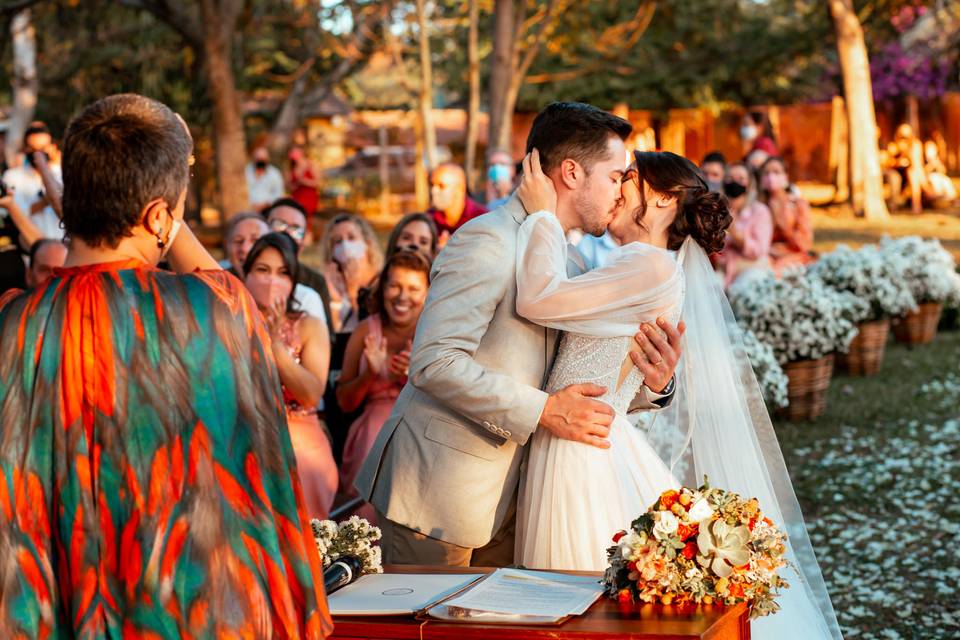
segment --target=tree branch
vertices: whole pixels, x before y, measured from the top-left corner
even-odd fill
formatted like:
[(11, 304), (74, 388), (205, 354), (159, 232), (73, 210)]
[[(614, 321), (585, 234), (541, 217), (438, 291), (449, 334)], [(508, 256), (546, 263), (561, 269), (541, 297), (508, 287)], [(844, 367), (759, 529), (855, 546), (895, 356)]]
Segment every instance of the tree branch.
[(42, 0), (14, 0), (12, 1), (8, 1), (0, 5), (0, 14), (5, 15), (9, 15), (17, 13), (38, 3)]
[(538, 54), (545, 35), (549, 27), (552, 26), (554, 16), (560, 4), (560, 0), (549, 0), (544, 16), (539, 22), (537, 30), (534, 35), (533, 40), (527, 47), (520, 62), (516, 73), (520, 78), (522, 84), (522, 79), (526, 74)]
[(198, 52), (202, 52), (204, 38), (199, 18), (186, 7), (175, 0), (118, 0), (119, 4), (134, 9), (147, 11), (179, 33), (189, 46)]

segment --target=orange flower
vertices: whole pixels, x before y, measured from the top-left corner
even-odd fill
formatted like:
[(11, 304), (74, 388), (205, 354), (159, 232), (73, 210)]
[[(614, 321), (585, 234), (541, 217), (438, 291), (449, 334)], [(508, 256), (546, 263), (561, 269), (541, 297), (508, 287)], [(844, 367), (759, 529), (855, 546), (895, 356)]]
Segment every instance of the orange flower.
[(699, 533), (699, 523), (694, 523), (690, 525), (682, 523), (679, 523), (677, 532), (681, 540), (685, 541)]
[(738, 583), (731, 583), (728, 589), (728, 593), (732, 596), (738, 598), (745, 598), (745, 593), (742, 585)]
[(697, 544), (692, 541), (687, 543), (682, 551), (682, 555), (687, 559), (692, 561), (695, 556), (697, 551)]
[(668, 490), (661, 494), (660, 501), (661, 508), (665, 510), (670, 510), (674, 504), (679, 500), (679, 493), (674, 490)]
[(618, 602), (625, 603), (632, 602), (633, 598), (631, 590), (627, 588), (623, 588), (618, 594)]
[(627, 532), (625, 530), (621, 530), (614, 535), (612, 539), (614, 543), (619, 543), (620, 540), (625, 536)]

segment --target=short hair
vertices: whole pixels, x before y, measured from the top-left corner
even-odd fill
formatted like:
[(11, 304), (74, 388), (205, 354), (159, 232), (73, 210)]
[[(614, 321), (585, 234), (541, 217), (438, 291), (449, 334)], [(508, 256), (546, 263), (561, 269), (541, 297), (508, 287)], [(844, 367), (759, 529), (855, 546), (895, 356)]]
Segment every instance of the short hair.
[(224, 248), (228, 250), (228, 245), (231, 237), (240, 223), (248, 220), (255, 219), (260, 221), (265, 225), (267, 225), (265, 218), (259, 213), (252, 211), (245, 211), (236, 214), (229, 219), (223, 229), (222, 238)]
[(242, 267), (245, 278), (249, 276), (256, 259), (268, 248), (272, 248), (278, 251), (290, 276), (293, 286), (286, 302), (286, 312), (293, 312), (299, 311), (295, 295), (296, 286), (299, 280), (299, 262), (297, 256), (297, 244), (288, 234), (280, 232), (270, 232), (260, 237), (251, 249), (246, 258)]
[(42, 134), (51, 135), (48, 127), (43, 121), (34, 121), (29, 124), (24, 133), (23, 138), (23, 146), (26, 147), (27, 140), (31, 135)]
[(265, 209), (264, 209), (262, 214), (264, 219), (269, 219), (270, 214), (276, 209), (282, 207), (287, 207), (295, 209), (303, 215), (305, 219), (310, 219), (304, 206), (295, 199), (288, 197), (283, 197), (276, 200)]
[(526, 142), (526, 152), (530, 153), (534, 148), (538, 149), (543, 172), (547, 172), (559, 166), (563, 160), (568, 158), (576, 161), (589, 173), (595, 163), (607, 150), (608, 139), (613, 135), (625, 141), (632, 131), (632, 126), (628, 121), (590, 105), (576, 102), (554, 102), (545, 107), (535, 118)]
[(726, 166), (727, 162), (726, 158), (722, 152), (718, 151), (713, 151), (705, 155), (701, 163), (701, 167), (702, 166), (708, 163), (719, 163), (722, 165)]
[(141, 220), (141, 211), (151, 201), (161, 197), (172, 209), (187, 187), (189, 179), (189, 159), (193, 142), (183, 121), (165, 104), (137, 94), (117, 94), (99, 100), (88, 106), (69, 123), (65, 137), (62, 162), (63, 182), (62, 208), (64, 229), (70, 237), (79, 238), (92, 247), (103, 245), (113, 248), (124, 238), (132, 236), (132, 230)]
[(429, 228), (431, 235), (431, 254), (436, 256), (438, 241), (438, 232), (436, 224), (432, 216), (422, 212), (415, 212), (406, 215), (395, 225), (388, 239), (386, 257), (387, 262), (398, 250), (397, 243), (398, 245), (400, 235), (405, 227), (413, 222), (419, 221), (425, 223)]
[(348, 213), (343, 213), (335, 216), (325, 225), (321, 242), (321, 251), (324, 264), (330, 264), (333, 260), (332, 230), (338, 225), (347, 222), (352, 223), (358, 227), (367, 246), (369, 259), (372, 267), (377, 270), (381, 269), (383, 262), (383, 254), (374, 231), (370, 224), (364, 219), (354, 214)]
[(34, 264), (36, 257), (40, 250), (45, 246), (52, 244), (58, 244), (65, 246), (62, 241), (49, 238), (42, 238), (35, 241), (31, 246), (29, 250), (29, 258), (31, 266)]
[(383, 324), (388, 326), (390, 321), (385, 309), (385, 302), (386, 288), (391, 270), (401, 268), (406, 269), (424, 274), (428, 286), (429, 286), (432, 263), (431, 259), (418, 250), (406, 249), (401, 249), (391, 255), (378, 278), (376, 288), (368, 303), (368, 311), (372, 314), (379, 315)]

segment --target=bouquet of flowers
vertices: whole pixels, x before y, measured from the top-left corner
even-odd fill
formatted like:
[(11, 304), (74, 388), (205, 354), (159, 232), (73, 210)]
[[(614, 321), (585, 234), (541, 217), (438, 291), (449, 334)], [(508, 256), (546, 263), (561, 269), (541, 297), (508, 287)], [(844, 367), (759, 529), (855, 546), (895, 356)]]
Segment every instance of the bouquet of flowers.
[(354, 556), (360, 559), (363, 564), (363, 574), (382, 572), (381, 548), (373, 543), (381, 539), (381, 531), (366, 520), (354, 515), (350, 519), (339, 523), (329, 520), (311, 519), (311, 526), (324, 569), (343, 556)]
[(738, 280), (730, 289), (730, 301), (732, 309), (741, 327), (752, 332), (758, 340), (770, 346), (780, 364), (802, 359), (817, 359), (836, 351), (846, 352), (857, 333), (856, 324), (869, 315), (869, 304), (854, 294), (833, 289), (801, 267), (785, 271), (780, 279), (773, 274)]
[(894, 239), (884, 238), (880, 244), (880, 250), (891, 267), (902, 274), (914, 298), (917, 303), (942, 303), (948, 307), (960, 306), (960, 275), (956, 271), (956, 265), (952, 255), (935, 239), (926, 240), (917, 236), (908, 236)]
[(782, 408), (788, 406), (788, 379), (776, 357), (772, 348), (768, 344), (761, 342), (750, 330), (742, 330), (742, 337), (745, 351), (753, 370), (766, 402), (774, 408)]
[(706, 482), (697, 490), (686, 488), (664, 492), (651, 508), (633, 522), (629, 532), (623, 531), (614, 536), (615, 545), (608, 550), (610, 564), (603, 578), (607, 595), (620, 601), (674, 604), (750, 603), (752, 619), (778, 611), (775, 599), (788, 584), (777, 572), (789, 562), (784, 558), (786, 535), (764, 516), (756, 499), (745, 500), (735, 493), (711, 487)]
[(824, 255), (810, 267), (810, 273), (818, 277), (827, 285), (835, 289), (851, 293), (869, 304), (869, 314), (864, 320), (880, 320), (884, 318), (898, 317), (916, 308), (916, 303), (910, 285), (895, 260), (890, 260), (876, 245), (868, 245), (859, 250), (853, 250), (845, 245), (840, 245), (833, 252)]

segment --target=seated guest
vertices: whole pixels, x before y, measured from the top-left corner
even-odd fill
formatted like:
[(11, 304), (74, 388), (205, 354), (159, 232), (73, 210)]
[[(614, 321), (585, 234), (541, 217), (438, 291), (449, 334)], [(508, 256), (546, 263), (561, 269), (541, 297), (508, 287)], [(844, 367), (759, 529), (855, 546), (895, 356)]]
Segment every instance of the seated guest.
[(771, 267), (779, 274), (788, 266), (808, 264), (814, 260), (811, 251), (813, 244), (813, 232), (812, 217), (808, 203), (791, 187), (784, 159), (777, 157), (772, 157), (765, 162), (760, 171), (761, 200), (769, 208), (773, 221), (773, 235), (770, 250)]
[(749, 152), (759, 150), (764, 152), (768, 157), (780, 155), (776, 141), (771, 121), (765, 113), (758, 111), (751, 111), (744, 116), (741, 128), (741, 137)]
[(431, 209), (427, 212), (433, 216), (440, 237), (440, 246), (444, 246), (449, 236), (471, 219), (487, 212), (486, 208), (468, 197), (465, 172), (460, 166), (448, 163), (439, 166), (431, 173)]
[(729, 287), (739, 276), (752, 269), (770, 269), (770, 250), (773, 233), (773, 225), (771, 213), (767, 206), (757, 200), (758, 195), (753, 174), (743, 163), (730, 165), (722, 190), (728, 199), (733, 220), (726, 237), (725, 246), (718, 258), (719, 265), (723, 273), (725, 286)]
[(26, 271), (23, 254), (23, 248), (32, 246), (43, 239), (43, 233), (21, 209), (14, 198), (13, 190), (9, 189), (7, 194), (0, 198), (0, 295), (11, 289), (22, 289), (27, 286)]
[(365, 220), (353, 214), (341, 214), (333, 218), (327, 223), (322, 240), (322, 255), (326, 266), (324, 272), (331, 300), (330, 304), (334, 328), (337, 333), (351, 333), (359, 323), (359, 308), (358, 299), (361, 288), (372, 286), (382, 265), (382, 256), (373, 230)]
[(337, 472), (329, 438), (317, 415), (317, 407), (322, 398), (328, 374), (330, 351), (330, 340), (324, 323), (298, 309), (292, 296), (298, 268), (295, 242), (284, 233), (268, 233), (256, 242), (244, 262), (245, 283), (264, 318), (271, 338), (271, 347), (282, 385), (288, 425), (306, 506), (309, 516), (324, 519), (328, 516), (337, 488)]
[[(290, 198), (281, 198), (270, 205), (263, 213), (272, 231), (283, 232), (287, 233), (296, 243), (299, 258), (304, 246), (308, 228), (308, 217), (304, 209), (299, 202)], [(321, 299), (324, 310), (324, 317), (331, 335), (335, 330), (334, 318), (331, 312), (331, 298), (326, 279), (318, 272), (302, 262), (299, 262), (299, 279), (298, 283), (317, 292)]]
[(508, 152), (501, 150), (495, 150), (488, 156), (487, 183), (486, 187), (487, 209), (492, 210), (506, 203), (515, 188), (516, 166)]
[(418, 250), (432, 261), (436, 256), (438, 249), (438, 233), (433, 218), (427, 214), (418, 212), (405, 215), (392, 230), (387, 243), (386, 261), (399, 249), (410, 248)]
[(44, 283), (52, 277), (54, 269), (61, 268), (66, 260), (68, 250), (62, 241), (50, 239), (42, 239), (35, 242), (31, 247), (29, 257), (29, 267), (26, 274), (26, 282), (28, 287), (34, 288)]
[(924, 170), (923, 201), (930, 207), (938, 208), (951, 205), (958, 197), (957, 190), (952, 180), (948, 175), (946, 167), (939, 156), (939, 150), (935, 141), (929, 139), (924, 145)]
[(725, 156), (721, 152), (715, 151), (705, 156), (700, 166), (701, 171), (711, 191), (719, 193), (722, 192), (724, 179), (726, 173), (727, 165)]
[[(322, 588), (320, 561), (303, 503), (267, 330), (243, 284), (219, 268), (183, 221), (192, 143), (186, 124), (166, 106), (139, 95), (110, 95), (90, 105), (70, 122), (63, 147), (63, 225), (71, 240), (67, 262), (47, 286), (0, 299), (0, 431), (0, 544), (3, 548), (0, 587), (0, 626), (4, 638), (233, 637), (257, 632), (258, 637), (322, 637), (333, 631)], [(178, 273), (156, 269), (165, 258)]]
[[(252, 212), (242, 212), (233, 216), (228, 222), (223, 235), (225, 253), (227, 257), (226, 264), (220, 263), (235, 276), (243, 279), (242, 267), (248, 253), (259, 238), (268, 233), (270, 229), (260, 214)], [(294, 289), (294, 297), (297, 307), (309, 315), (327, 323), (326, 311), (321, 296), (313, 289), (303, 284), (298, 283)]]
[[(337, 384), (337, 401), (346, 413), (362, 408), (363, 412), (350, 427), (344, 449), (341, 470), (340, 489), (348, 495), (356, 495), (353, 481), (406, 381), (411, 347), (416, 327), (427, 293), (430, 274), (430, 262), (419, 250), (401, 249), (392, 255), (385, 267), (373, 300), (372, 315), (359, 325), (351, 336), (347, 346), (343, 369)], [(375, 516), (371, 506), (366, 504), (362, 516), (372, 520)]]

